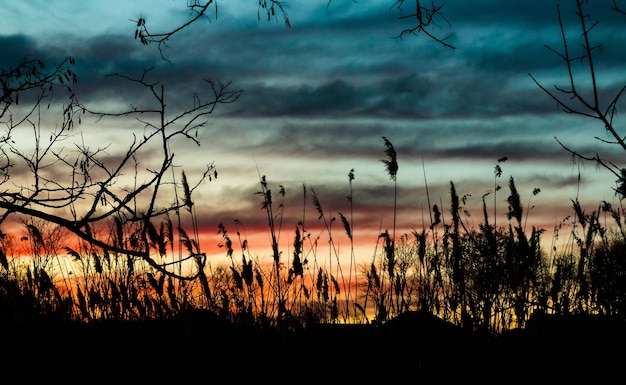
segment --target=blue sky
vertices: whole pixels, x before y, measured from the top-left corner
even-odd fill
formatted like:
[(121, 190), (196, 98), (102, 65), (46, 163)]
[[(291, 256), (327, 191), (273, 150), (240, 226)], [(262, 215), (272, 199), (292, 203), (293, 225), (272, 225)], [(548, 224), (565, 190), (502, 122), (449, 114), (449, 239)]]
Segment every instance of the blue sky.
[[(405, 230), (420, 227), (427, 204), (425, 175), (431, 202), (448, 208), (450, 181), (454, 182), (459, 195), (472, 195), (467, 204), (474, 226), (481, 222), (481, 197), (494, 189), (494, 166), (499, 158), (507, 157), (499, 183), (504, 187), (497, 197), (499, 215), (506, 214), (507, 180), (513, 175), (524, 202), (531, 198), (535, 207), (528, 218), (549, 230), (555, 223), (572, 214), (571, 199), (579, 197), (587, 211), (595, 210), (602, 199), (614, 203), (614, 176), (592, 164), (577, 165), (555, 139), (586, 154), (601, 152), (611, 159), (621, 159), (622, 153), (593, 137), (606, 138), (601, 122), (564, 113), (530, 78), (529, 73), (547, 87), (568, 84), (564, 63), (545, 46), (562, 49), (557, 14), (559, 2), (568, 37), (578, 39), (581, 33), (574, 12), (575, 1), (448, 1), (442, 10), (450, 25), (440, 19), (434, 32), (456, 48), (451, 50), (421, 34), (397, 37), (410, 21), (401, 20), (394, 1), (285, 1), (291, 28), (286, 27), (281, 17), (267, 21), (253, 1), (218, 1), (218, 10), (175, 36), (161, 52), (170, 62), (162, 60), (156, 45), (144, 46), (134, 39), (135, 19), (145, 18), (152, 33), (171, 29), (190, 17), (183, 1), (134, 1), (81, 2), (69, 1), (8, 2), (0, 10), (1, 68), (15, 65), (24, 55), (56, 63), (68, 54), (76, 58), (77, 95), (84, 104), (113, 109), (148, 101), (133, 85), (106, 77), (110, 72), (136, 76), (154, 64), (153, 76), (164, 84), (172, 109), (191, 103), (193, 92), (202, 92), (203, 79), (218, 79), (244, 91), (236, 103), (217, 108), (199, 135), (202, 146), (178, 149), (177, 159), (189, 175), (214, 160), (220, 178), (199, 188), (195, 198), (203, 226), (217, 239), (217, 222), (233, 227), (236, 218), (252, 229), (266, 225), (258, 196), (260, 172), (273, 186), (286, 186), (286, 231), (291, 233), (302, 214), (303, 185), (315, 190), (329, 216), (348, 212), (348, 172), (354, 168), (355, 234), (363, 228), (363, 237), (372, 249), (379, 229), (392, 227), (393, 186), (381, 162), (385, 157), (382, 136), (389, 138), (398, 153), (398, 225)], [(587, 10), (598, 23), (591, 37), (604, 47), (596, 62), (604, 105), (626, 82), (623, 66), (626, 19), (611, 10), (612, 0), (592, 1)], [(137, 122), (99, 123), (87, 120), (81, 126), (85, 140), (120, 143)], [(534, 188), (542, 189), (540, 195), (531, 196)], [(308, 208), (312, 221), (317, 216), (312, 208)], [(578, 41), (570, 49), (581, 50)], [(115, 157), (115, 145), (107, 151)], [(622, 126), (618, 114), (615, 127)]]

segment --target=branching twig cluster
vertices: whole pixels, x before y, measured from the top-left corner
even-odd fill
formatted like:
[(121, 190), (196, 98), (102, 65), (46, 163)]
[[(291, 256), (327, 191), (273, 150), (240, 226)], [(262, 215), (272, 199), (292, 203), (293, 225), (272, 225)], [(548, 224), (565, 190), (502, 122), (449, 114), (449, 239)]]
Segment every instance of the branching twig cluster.
[(406, 20), (414, 19), (414, 23), (411, 27), (403, 29), (398, 36), (400, 39), (406, 35), (415, 35), (418, 33), (422, 33), (447, 48), (455, 49), (456, 47), (448, 42), (455, 34), (452, 33), (442, 37), (436, 34), (434, 30), (440, 27), (437, 23), (438, 19), (450, 26), (449, 22), (443, 14), (442, 10), (445, 4), (437, 5), (434, 0), (431, 0), (429, 5), (424, 6), (425, 1), (415, 0), (413, 11), (406, 11), (404, 7), (406, 0), (396, 0), (394, 7), (398, 9), (400, 13), (399, 19)]
[[(189, 206), (191, 193), (205, 180), (218, 175), (213, 164), (208, 164), (195, 185), (189, 186), (185, 177), (185, 200), (163, 205), (171, 200), (171, 191), (161, 193), (165, 187), (172, 184), (177, 188), (176, 179), (166, 179), (174, 169), (172, 142), (180, 137), (198, 145), (197, 132), (205, 123), (205, 116), (212, 113), (218, 105), (236, 102), (241, 91), (230, 89), (230, 84), (206, 79), (209, 89), (208, 98), (202, 98), (196, 94), (190, 107), (182, 110), (167, 110), (164, 85), (149, 82), (146, 77), (152, 69), (145, 70), (139, 79), (119, 74), (110, 75), (125, 79), (145, 89), (152, 97), (154, 107), (138, 108), (132, 106), (125, 111), (107, 112), (93, 110), (79, 102), (69, 86), (77, 80), (69, 66), (74, 61), (70, 57), (49, 72), (43, 72), (44, 64), (39, 61), (23, 61), (13, 70), (0, 74), (3, 109), (0, 118), (6, 129), (0, 145), (3, 160), (1, 184), (5, 187), (0, 193), (0, 224), (13, 214), (38, 218), (66, 229), (83, 241), (110, 252), (141, 258), (157, 270), (180, 279), (194, 279), (176, 274), (166, 268), (167, 264), (157, 262), (152, 255), (152, 247), (160, 254), (163, 248), (157, 248), (153, 222)], [(81, 139), (74, 142), (68, 147), (63, 143), (84, 132), (74, 130), (76, 122), (80, 123), (84, 115), (93, 115), (98, 119), (134, 117), (143, 128), (143, 136), (135, 133), (120, 158), (111, 157), (108, 152), (110, 144), (92, 148)], [(49, 131), (42, 122), (43, 104), (52, 98), (52, 90), (58, 86), (66, 86), (71, 95), (69, 105), (62, 106), (63, 124)], [(113, 220), (125, 229), (129, 242), (119, 239), (106, 239), (97, 234)], [(160, 153), (160, 163), (154, 168), (139, 168), (139, 160), (148, 151), (155, 155), (155, 147)], [(22, 136), (28, 130), (32, 132), (31, 148), (12, 137), (19, 130)], [(29, 105), (25, 110), (16, 108), (21, 94), (30, 98)], [(25, 181), (19, 179), (14, 170), (20, 166), (28, 175)], [(124, 184), (128, 174), (134, 175), (134, 185), (130, 188)], [(191, 249), (192, 253), (201, 254), (199, 249)]]
[[(146, 18), (141, 17), (137, 20), (132, 20), (136, 25), (134, 37), (140, 41), (144, 46), (153, 43), (157, 45), (162, 58), (166, 60), (162, 49), (167, 46), (168, 42), (172, 37), (196, 22), (201, 19), (210, 20), (208, 13), (210, 7), (213, 6), (215, 18), (218, 18), (218, 7), (217, 0), (208, 0), (204, 1), (196, 0), (189, 0), (187, 6), (190, 16), (188, 20), (178, 26), (172, 27), (164, 32), (152, 32), (148, 30)], [(291, 25), (286, 10), (286, 6), (284, 2), (276, 0), (258, 0), (258, 17), (260, 21), (263, 12), (266, 16), (268, 21), (274, 18), (278, 18), (279, 13), (283, 17), (285, 25), (289, 28)]]
[[(430, 4), (424, 6), (425, 1), (415, 0), (414, 11), (405, 11), (405, 0), (394, 0), (393, 8), (397, 9), (400, 13), (399, 20), (415, 20), (411, 27), (403, 29), (397, 37), (401, 38), (407, 35), (416, 35), (421, 32), (446, 48), (456, 49), (449, 41), (454, 36), (453, 32), (443, 37), (439, 35), (434, 31), (441, 27), (437, 22), (442, 22), (450, 26), (449, 22), (443, 14), (442, 10), (445, 4), (437, 5), (434, 0), (430, 0)], [(146, 18), (141, 16), (138, 20), (132, 20), (136, 25), (134, 37), (144, 45), (157, 44), (162, 59), (167, 60), (162, 49), (167, 47), (168, 42), (172, 37), (196, 22), (202, 19), (210, 20), (208, 13), (210, 7), (213, 7), (215, 19), (218, 17), (218, 5), (217, 0), (189, 0), (187, 6), (189, 13), (189, 19), (179, 25), (171, 27), (163, 32), (153, 32), (148, 29)], [(263, 17), (269, 21), (273, 19), (277, 20), (281, 16), (286, 27), (290, 29), (291, 25), (286, 9), (286, 2), (277, 0), (258, 0), (258, 8), (257, 17), (260, 21)], [(332, 0), (328, 0), (327, 7), (331, 5)]]
[[(598, 23), (593, 21), (585, 9), (583, 0), (576, 0), (576, 15), (579, 21), (582, 39), (582, 54), (573, 53), (570, 46), (571, 41), (567, 38), (561, 13), (560, 7), (557, 6), (558, 17), (563, 47), (560, 51), (548, 46), (546, 47), (564, 62), (568, 73), (569, 82), (567, 86), (554, 85), (554, 90), (549, 89), (538, 81), (534, 76), (530, 75), (535, 84), (555, 101), (566, 113), (578, 115), (600, 121), (609, 139), (602, 138), (598, 136), (594, 138), (603, 144), (616, 145), (626, 152), (626, 145), (625, 138), (614, 125), (618, 102), (626, 89), (626, 85), (622, 86), (611, 98), (605, 101), (601, 100), (601, 91), (598, 85), (598, 76), (596, 64), (597, 53), (603, 46), (591, 43), (591, 33)], [(568, 146), (556, 137), (558, 144), (572, 155), (574, 159), (596, 162), (600, 166), (613, 174), (617, 179), (618, 186), (615, 191), (622, 196), (626, 196), (626, 190), (624, 189), (626, 170), (598, 152), (594, 154), (584, 154)], [(584, 77), (577, 77), (575, 63), (580, 63), (585, 66)], [(586, 96), (584, 86), (585, 80), (591, 84), (590, 94)], [(613, 9), (617, 12), (624, 14), (615, 1)]]

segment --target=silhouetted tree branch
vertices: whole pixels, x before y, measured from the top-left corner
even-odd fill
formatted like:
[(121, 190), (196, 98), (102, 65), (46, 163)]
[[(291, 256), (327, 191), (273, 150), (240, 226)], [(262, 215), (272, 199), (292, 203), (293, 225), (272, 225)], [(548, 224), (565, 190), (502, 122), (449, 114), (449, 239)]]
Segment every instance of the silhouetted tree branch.
[[(68, 133), (73, 127), (74, 106), (77, 102), (76, 96), (70, 87), (78, 81), (72, 69), (74, 62), (73, 57), (66, 57), (61, 63), (55, 64), (47, 71), (45, 62), (37, 59), (22, 59), (15, 67), (0, 73), (0, 124), (4, 130), (0, 135), (0, 185), (6, 185), (11, 177), (11, 172), (15, 173), (16, 162), (20, 162), (32, 175), (32, 186), (20, 186), (18, 193), (7, 190), (1, 193), (1, 200), (15, 203), (22, 206), (41, 200), (39, 194), (48, 196), (42, 206), (53, 208), (59, 204), (54, 193), (58, 189), (53, 178), (47, 177), (42, 171), (55, 165), (59, 159), (48, 161), (53, 151), (53, 144), (66, 139)], [(54, 92), (58, 87), (70, 93), (69, 104), (62, 106), (63, 121), (61, 127), (49, 133), (48, 144), (44, 144), (45, 138), (40, 125), (41, 108), (50, 109), (54, 102)], [(31, 153), (24, 152), (23, 148), (26, 144), (15, 138), (24, 125), (32, 130), (32, 143), (36, 149)], [(14, 211), (15, 207), (11, 207), (0, 215), (0, 224)], [(79, 197), (70, 193), (66, 198), (73, 201)], [(23, 102), (20, 106), (20, 98)]]
[(447, 41), (455, 35), (452, 33), (442, 37), (435, 34), (434, 30), (439, 27), (436, 20), (441, 20), (450, 26), (449, 22), (441, 12), (446, 3), (440, 5), (436, 5), (434, 0), (431, 0), (427, 6), (422, 5), (427, 1), (415, 0), (414, 8), (412, 7), (412, 11), (406, 11), (404, 7), (406, 0), (396, 0), (394, 7), (398, 9), (400, 13), (399, 18), (403, 20), (408, 19), (414, 19), (413, 26), (402, 30), (398, 37), (401, 38), (407, 35), (415, 35), (418, 33), (422, 33), (447, 48), (456, 49)]
[[(583, 6), (584, 0), (576, 0), (576, 15), (580, 23), (583, 50), (581, 54), (575, 55), (571, 50), (564, 26), (559, 5), (557, 5), (557, 11), (563, 47), (561, 52), (546, 45), (549, 50), (560, 58), (565, 63), (570, 83), (566, 86), (554, 85), (554, 90), (550, 90), (539, 82), (533, 75), (529, 75), (538, 87), (548, 95), (567, 113), (578, 115), (600, 121), (610, 139), (604, 139), (597, 136), (593, 137), (603, 144), (616, 145), (626, 152), (626, 145), (625, 138), (614, 125), (614, 120), (617, 110), (617, 103), (626, 89), (626, 85), (622, 86), (613, 97), (607, 100), (601, 100), (601, 93), (597, 82), (596, 53), (602, 46), (591, 44), (591, 32), (598, 23), (593, 21)], [(624, 188), (626, 169), (622, 168), (598, 153), (587, 155), (566, 146), (557, 138), (558, 143), (575, 158), (581, 160), (593, 161), (610, 172), (617, 178), (618, 186), (615, 190), (623, 197), (626, 191)], [(585, 66), (585, 78), (575, 75), (576, 71), (574, 64), (579, 62)], [(586, 96), (581, 85), (584, 81), (588, 81), (591, 85), (590, 95)], [(614, 1), (614, 10), (621, 12)]]
[(74, 63), (74, 57), (66, 57), (61, 63), (52, 65), (52, 68), (46, 70), (46, 65), (42, 60), (25, 58), (20, 61), (15, 67), (7, 70), (0, 70), (0, 119), (4, 118), (11, 106), (19, 104), (20, 94), (33, 90), (39, 90), (39, 94), (42, 98), (51, 96), (54, 89), (60, 87), (66, 88), (71, 93), (70, 85), (76, 83), (77, 78), (71, 67)]
[[(404, 20), (414, 19), (413, 26), (402, 30), (397, 37), (401, 38), (407, 35), (416, 35), (421, 32), (445, 47), (454, 49), (456, 48), (447, 41), (454, 36), (453, 32), (443, 37), (436, 34), (435, 30), (440, 27), (437, 23), (441, 21), (450, 26), (450, 24), (441, 11), (446, 3), (439, 5), (433, 1), (415, 0), (413, 11), (405, 11), (405, 0), (394, 0), (392, 7), (398, 10), (400, 14), (399, 19)], [(162, 58), (167, 60), (163, 54), (163, 49), (174, 35), (187, 28), (199, 20), (203, 19), (210, 20), (208, 13), (213, 10), (216, 20), (218, 16), (218, 7), (217, 0), (189, 0), (187, 6), (190, 15), (188, 20), (177, 26), (167, 28), (162, 32), (151, 32), (148, 28), (146, 19), (142, 16), (137, 20), (132, 20), (136, 25), (134, 37), (144, 45), (156, 43)], [(292, 27), (286, 11), (286, 2), (275, 0), (258, 0), (258, 9), (257, 16), (259, 20), (263, 17), (270, 21), (281, 16), (287, 28)], [(326, 7), (330, 7), (333, 0), (329, 0)]]
[[(210, 7), (213, 8), (216, 20), (218, 16), (218, 9), (217, 0), (208, 0), (204, 1), (194, 0), (189, 0), (187, 6), (190, 16), (188, 20), (181, 24), (163, 32), (149, 32), (145, 18), (141, 17), (136, 21), (135, 38), (139, 40), (143, 45), (147, 45), (151, 43), (156, 43), (163, 59), (167, 60), (163, 55), (163, 47), (167, 47), (168, 41), (176, 34), (185, 29), (200, 19), (210, 20), (208, 13)], [(274, 18), (278, 18), (278, 14), (282, 15), (286, 27), (291, 27), (290, 22), (287, 14), (285, 10), (285, 3), (277, 0), (258, 0), (258, 18), (260, 21), (262, 13), (266, 16), (268, 21)]]
[(623, 15), (626, 15), (626, 10), (625, 10), (620, 6), (617, 4), (617, 0), (613, 0), (613, 5), (612, 10), (617, 11), (615, 12), (619, 13)]
[[(63, 122), (59, 127), (47, 131), (42, 123), (43, 105), (56, 85), (76, 81), (71, 71), (59, 65), (48, 75), (36, 72), (44, 66), (32, 61), (22, 63), (17, 67), (31, 72), (27, 77), (19, 78), (17, 69), (4, 73), (0, 80), (3, 87), (4, 119), (0, 121), (7, 129), (0, 143), (0, 152), (3, 162), (0, 168), (4, 190), (0, 192), (0, 224), (13, 214), (21, 214), (61, 226), (90, 244), (114, 253), (142, 258), (152, 267), (170, 276), (182, 279), (193, 279), (199, 274), (203, 274), (204, 259), (198, 245), (190, 248), (191, 257), (195, 257), (199, 270), (196, 275), (182, 276), (167, 269), (168, 263), (159, 263), (152, 256), (153, 247), (161, 255), (164, 248), (157, 247), (163, 240), (156, 239), (153, 222), (189, 206), (192, 192), (204, 181), (218, 176), (214, 164), (208, 164), (195, 185), (190, 186), (184, 177), (185, 200), (172, 200), (173, 190), (163, 190), (170, 185), (175, 189), (181, 188), (174, 176), (174, 140), (184, 139), (198, 145), (197, 130), (206, 123), (205, 117), (212, 113), (218, 105), (236, 102), (241, 92), (219, 81), (204, 80), (209, 89), (208, 97), (193, 96), (192, 106), (181, 110), (166, 109), (165, 87), (157, 82), (149, 82), (146, 77), (152, 69), (145, 70), (139, 79), (119, 74), (109, 75), (125, 79), (143, 88), (152, 96), (153, 105), (145, 108), (131, 107), (121, 111), (96, 111), (80, 103), (72, 92), (70, 99), (70, 105), (62, 106)], [(90, 114), (98, 119), (135, 117), (143, 134), (132, 133), (132, 138), (120, 157), (112, 157), (109, 151), (113, 145), (107, 144), (94, 148), (80, 140), (72, 142), (69, 148), (63, 144), (82, 132), (74, 130), (74, 122)], [(112, 237), (110, 232), (99, 235), (112, 221), (126, 230), (126, 234), (131, 234), (132, 242)], [(31, 105), (25, 109), (13, 111), (13, 103), (17, 103), (17, 95), (29, 91)], [(160, 155), (160, 160), (156, 166), (139, 167), (139, 159), (151, 161)], [(24, 142), (23, 135), (31, 131), (30, 143)], [(20, 130), (20, 140), (13, 140), (13, 134)], [(50, 74), (60, 73), (60, 79)], [(120, 149), (117, 142), (112, 150)], [(20, 173), (27, 176), (20, 179)]]

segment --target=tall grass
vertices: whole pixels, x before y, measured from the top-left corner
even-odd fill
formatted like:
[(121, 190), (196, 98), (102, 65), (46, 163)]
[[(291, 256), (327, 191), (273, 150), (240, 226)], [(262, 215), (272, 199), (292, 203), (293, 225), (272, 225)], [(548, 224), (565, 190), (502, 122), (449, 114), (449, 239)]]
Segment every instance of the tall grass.
[[(454, 182), (450, 182), (448, 209), (442, 201), (432, 205), (429, 196), (427, 217), (409, 233), (396, 235), (397, 154), (390, 141), (383, 137), (386, 155), (385, 170), (394, 183), (393, 231), (381, 230), (372, 263), (356, 266), (353, 211), (357, 196), (353, 190), (354, 168), (348, 173), (349, 215), (337, 213), (350, 244), (348, 255), (341, 255), (335, 242), (334, 215), (326, 211), (315, 188), (303, 186), (303, 208), (300, 222), (283, 225), (285, 188), (281, 185), (275, 188), (265, 176), (260, 176), (260, 208), (266, 217), (271, 243), (270, 264), (249, 249), (244, 223), (236, 219), (236, 240), (225, 224), (219, 224), (220, 245), (228, 259), (228, 264), (209, 266), (199, 244), (199, 230), (192, 193), (183, 172), (180, 184), (186, 212), (177, 212), (177, 218), (164, 217), (162, 223), (126, 224), (114, 220), (107, 234), (113, 244), (142, 248), (142, 242), (148, 242), (156, 257), (180, 273), (185, 268), (196, 271), (191, 280), (180, 280), (134, 256), (110, 253), (85, 242), (72, 245), (60, 229), (25, 217), (23, 237), (3, 233), (0, 239), (0, 304), (8, 321), (37, 317), (93, 322), (99, 320), (140, 320), (171, 317), (193, 309), (203, 309), (239, 323), (265, 327), (293, 328), (324, 323), (383, 323), (405, 311), (423, 310), (469, 329), (497, 333), (510, 328), (523, 327), (532, 313), (626, 315), (626, 233), (624, 229), (624, 209), (602, 201), (597, 209), (588, 214), (576, 199), (571, 200), (573, 215), (555, 226), (554, 238), (567, 231), (568, 241), (562, 249), (542, 250), (544, 229), (527, 228), (531, 199), (520, 196), (514, 177), (508, 178), (506, 221), (495, 222), (501, 209), (495, 197), (499, 193), (504, 157), (496, 161), (494, 187), (482, 196), (481, 222), (473, 227), (468, 219), (467, 205), (472, 196), (459, 194)], [(282, 252), (280, 240), (284, 226), (294, 226), (291, 253)], [(316, 209), (319, 234), (312, 235), (306, 209), (308, 201)], [(143, 226), (148, 226), (148, 240), (139, 238)], [(321, 238), (328, 239), (327, 245), (318, 244)], [(541, 192), (535, 188), (532, 197)], [(493, 193), (493, 204), (487, 201)], [(424, 184), (428, 187), (424, 168)]]

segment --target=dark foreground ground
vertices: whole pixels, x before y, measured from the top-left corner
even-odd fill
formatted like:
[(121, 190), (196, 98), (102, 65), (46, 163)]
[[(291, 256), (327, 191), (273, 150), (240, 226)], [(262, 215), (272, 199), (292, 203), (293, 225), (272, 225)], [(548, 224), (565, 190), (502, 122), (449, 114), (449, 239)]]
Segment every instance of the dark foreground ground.
[(2, 325), (0, 332), (0, 384), (158, 384), (213, 383), (340, 384), (452, 383), (507, 384), (624, 383), (626, 379), (626, 324), (618, 319), (584, 316), (538, 318), (526, 328), (492, 336), (468, 332), (425, 313), (407, 313), (383, 325), (322, 325), (303, 330), (261, 331), (230, 324), (203, 313), (172, 320), (137, 323), (61, 324), (41, 321)]

